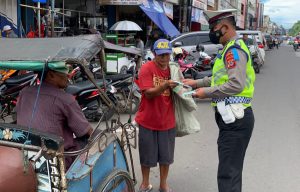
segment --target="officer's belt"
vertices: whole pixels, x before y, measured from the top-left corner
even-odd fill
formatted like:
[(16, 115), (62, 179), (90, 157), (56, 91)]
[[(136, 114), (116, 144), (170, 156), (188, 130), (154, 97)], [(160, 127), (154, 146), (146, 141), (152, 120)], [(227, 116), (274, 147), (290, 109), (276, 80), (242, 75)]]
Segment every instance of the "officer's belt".
[(212, 103), (216, 103), (220, 102), (225, 101), (225, 105), (231, 104), (235, 104), (240, 103), (247, 104), (251, 103), (252, 99), (252, 98), (247, 97), (233, 96), (229, 96), (231, 97), (227, 97), (222, 99), (216, 98), (212, 98)]

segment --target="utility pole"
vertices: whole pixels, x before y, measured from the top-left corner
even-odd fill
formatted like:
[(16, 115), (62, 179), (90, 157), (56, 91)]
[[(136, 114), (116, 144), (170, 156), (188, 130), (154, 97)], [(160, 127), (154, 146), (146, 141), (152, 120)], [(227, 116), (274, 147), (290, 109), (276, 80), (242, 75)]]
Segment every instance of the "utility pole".
[(182, 23), (182, 32), (186, 32), (187, 22), (187, 16), (188, 8), (187, 1), (189, 0), (182, 0), (183, 4), (183, 8)]
[(38, 13), (38, 20), (37, 18), (38, 24), (38, 35), (40, 39), (41, 36), (41, 15), (40, 10), (41, 6), (40, 8), (40, 2), (37, 3), (38, 11), (37, 9)]
[(55, 4), (55, 0), (51, 0), (51, 37), (54, 37), (54, 12)]
[(250, 0), (246, 0), (245, 11), (245, 30), (247, 30), (248, 14), (248, 5), (249, 7), (248, 2)]

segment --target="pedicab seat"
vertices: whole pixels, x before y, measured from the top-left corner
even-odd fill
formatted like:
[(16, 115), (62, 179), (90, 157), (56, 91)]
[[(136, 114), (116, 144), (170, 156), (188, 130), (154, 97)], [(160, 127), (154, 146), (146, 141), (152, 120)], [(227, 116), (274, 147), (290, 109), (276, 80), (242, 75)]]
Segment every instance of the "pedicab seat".
[[(33, 128), (29, 130), (29, 128), (27, 127), (22, 126), (13, 124), (0, 123), (0, 141), (4, 141), (13, 143), (22, 144), (26, 143), (28, 145), (39, 147), (43, 144), (46, 148), (50, 150), (57, 151), (63, 146), (63, 138), (56, 135), (51, 134), (40, 131)], [(27, 138), (28, 135), (28, 140)]]

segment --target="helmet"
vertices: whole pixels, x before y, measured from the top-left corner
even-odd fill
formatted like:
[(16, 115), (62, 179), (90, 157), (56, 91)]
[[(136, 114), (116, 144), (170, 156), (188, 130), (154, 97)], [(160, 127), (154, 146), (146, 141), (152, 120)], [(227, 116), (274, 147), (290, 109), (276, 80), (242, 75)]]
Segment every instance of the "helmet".
[(205, 51), (204, 50), (204, 46), (200, 44), (199, 43), (196, 47), (196, 51), (201, 52)]
[(12, 29), (9, 25), (5, 25), (3, 28), (4, 33), (6, 31), (8, 31)]

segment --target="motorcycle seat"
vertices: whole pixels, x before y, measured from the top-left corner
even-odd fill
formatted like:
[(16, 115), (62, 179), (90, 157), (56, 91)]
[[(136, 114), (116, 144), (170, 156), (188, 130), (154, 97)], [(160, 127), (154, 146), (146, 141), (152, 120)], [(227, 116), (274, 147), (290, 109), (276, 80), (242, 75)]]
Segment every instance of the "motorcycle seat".
[[(74, 95), (78, 94), (78, 93), (83, 91), (86, 90), (96, 88), (92, 82), (88, 81), (81, 81), (83, 82), (76, 83), (68, 86), (65, 90), (66, 92), (71, 94)], [(103, 79), (97, 79), (96, 82), (99, 87), (101, 87), (105, 84), (103, 84)], [(106, 85), (107, 84), (111, 83), (111, 81), (107, 80), (105, 80)]]
[(107, 81), (108, 80), (111, 80), (113, 82), (124, 80), (130, 77), (132, 77), (132, 74), (118, 74), (116, 75), (110, 75), (106, 76)]
[(15, 76), (7, 79), (6, 81), (5, 79), (5, 84), (10, 85), (18, 85), (22, 83), (32, 79), (35, 75), (33, 72), (31, 72), (24, 74)]
[(194, 77), (194, 79), (202, 79), (207, 76), (208, 77), (212, 76), (212, 70), (207, 70), (209, 71), (202, 71), (197, 73)]

